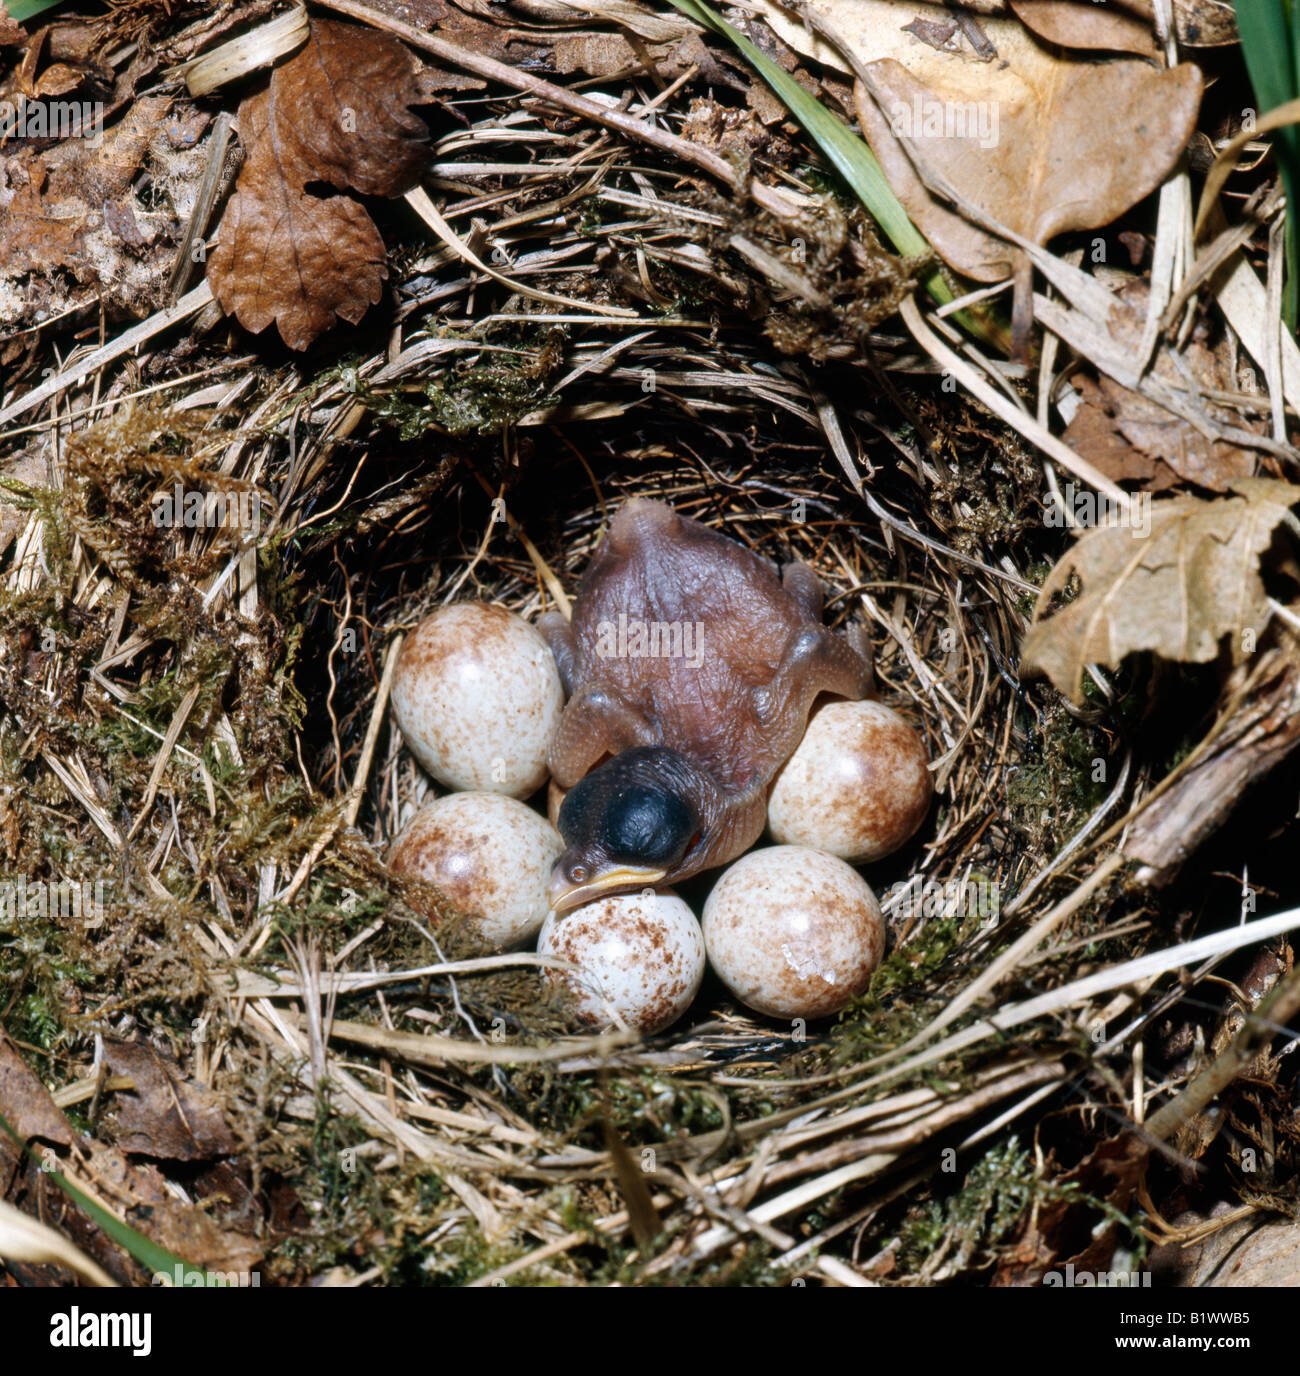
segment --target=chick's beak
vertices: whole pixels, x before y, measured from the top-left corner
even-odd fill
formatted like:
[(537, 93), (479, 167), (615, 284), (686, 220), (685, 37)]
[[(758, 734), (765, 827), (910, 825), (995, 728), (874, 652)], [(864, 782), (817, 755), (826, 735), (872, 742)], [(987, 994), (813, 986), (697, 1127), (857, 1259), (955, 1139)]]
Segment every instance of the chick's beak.
[(581, 884), (574, 884), (558, 865), (552, 873), (549, 890), (549, 907), (557, 913), (563, 913), (579, 906), (613, 894), (636, 891), (661, 885), (667, 876), (667, 871), (661, 868), (630, 866), (618, 866), (599, 873)]

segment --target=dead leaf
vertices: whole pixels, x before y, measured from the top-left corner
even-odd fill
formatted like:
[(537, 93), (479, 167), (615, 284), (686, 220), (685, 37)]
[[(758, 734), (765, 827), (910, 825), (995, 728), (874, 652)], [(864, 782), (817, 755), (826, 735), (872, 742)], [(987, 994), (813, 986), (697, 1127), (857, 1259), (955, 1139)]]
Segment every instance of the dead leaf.
[[(1176, 34), (1181, 45), (1192, 47), (1213, 47), (1234, 45), (1240, 41), (1233, 0), (1172, 0)], [(1153, 13), (1152, 0), (1129, 0), (1136, 7), (1148, 13)]]
[[(911, 218), (952, 268), (981, 281), (1001, 280), (1014, 268), (1015, 253), (937, 201), (918, 178), (912, 158), (982, 213), (1042, 245), (1057, 233), (1106, 225), (1159, 185), (1182, 152), (1194, 128), (1203, 84), (1198, 67), (1186, 63), (1166, 72), (1133, 58), (1106, 62), (1071, 60), (1042, 45), (1014, 18), (981, 16), (980, 25), (997, 50), (998, 61), (986, 63), (965, 36), (959, 51), (937, 50), (905, 31), (910, 22), (943, 16), (934, 6), (890, 0), (809, 0), (809, 7), (824, 19), (865, 65), (875, 100), (860, 91), (857, 105), (865, 134)], [(767, 0), (759, 0), (765, 19), (794, 48), (839, 70), (849, 70), (844, 58)]]
[[(1132, 445), (1153, 460), (1162, 461), (1182, 479), (1219, 492), (1228, 490), (1235, 479), (1251, 477), (1255, 470), (1255, 459), (1252, 453), (1228, 442), (1207, 437), (1188, 421), (1140, 395), (1103, 376), (1101, 386), (1108, 399), (1117, 428)], [(1196, 347), (1190, 345), (1184, 356), (1190, 356)]]
[[(1077, 380), (1082, 401), (1064, 436), (1065, 441), (1116, 481), (1135, 479), (1148, 491), (1160, 491), (1187, 481), (1218, 492), (1228, 491), (1234, 481), (1255, 474), (1255, 454), (1229, 442), (1207, 437), (1187, 420), (1103, 375), (1098, 385), (1085, 378)], [(1183, 353), (1196, 372), (1196, 355), (1208, 356), (1208, 351), (1192, 342)], [(1209, 407), (1214, 419), (1237, 421), (1218, 408)]]
[(1009, 0), (1010, 8), (1036, 34), (1049, 42), (1068, 48), (1127, 52), (1155, 59), (1160, 53), (1149, 13), (1143, 14), (1140, 4), (1129, 8), (1120, 4), (1104, 7), (1091, 0)]
[(387, 273), (385, 245), (366, 210), (348, 195), (318, 196), (305, 190), (311, 183), (324, 182), (339, 189), (384, 196), (400, 195), (414, 184), (426, 159), (426, 125), (407, 108), (421, 99), (418, 61), (396, 40), (371, 28), (314, 20), (307, 43), (273, 72), (269, 88), (241, 102), (239, 120), (247, 157), (219, 230), (219, 244), (209, 259), (207, 276), (218, 304), (255, 334), (274, 321), (288, 347), (303, 350), (340, 318), (354, 324), (379, 300)]
[[(1300, 488), (1273, 479), (1244, 479), (1232, 484), (1234, 496), (1208, 501), (1182, 496), (1148, 504), (1149, 524), (1101, 525), (1085, 531), (1045, 580), (1022, 651), (1021, 673), (1043, 673), (1075, 703), (1082, 703), (1082, 679), (1088, 663), (1115, 668), (1133, 651), (1151, 651), (1166, 659), (1200, 664), (1215, 659), (1227, 635), (1234, 663), (1254, 648), (1253, 639), (1272, 616), (1259, 570), (1259, 558), (1300, 496)], [(1078, 596), (1048, 616), (1046, 610), (1077, 574), (1083, 586)]]
[[(70, 1147), (77, 1138), (64, 1115), (54, 1104), (44, 1084), (27, 1065), (19, 1050), (0, 1028), (0, 1114), (23, 1140), (36, 1140)], [(7, 1134), (0, 1132), (0, 1146), (11, 1149), (14, 1145)]]
[(171, 97), (141, 98), (100, 137), (70, 137), (38, 154), (28, 148), (0, 161), (0, 325), (23, 326), (97, 298), (110, 308), (141, 316), (156, 308), (164, 296), (182, 221), (180, 210), (203, 174), (205, 149), (173, 150), (165, 140)]
[[(0, 1029), (0, 1111), (20, 1135), (38, 1148), (45, 1143), (79, 1147), (80, 1159), (63, 1167), (75, 1185), (83, 1172), (93, 1181), (95, 1193), (112, 1201), (112, 1208), (134, 1227), (184, 1261), (210, 1270), (250, 1272), (263, 1255), (256, 1236), (261, 1225), (260, 1212), (247, 1200), (239, 1202), (236, 1218), (227, 1205), (211, 1198), (212, 1209), (176, 1197), (158, 1167), (133, 1163), (120, 1147), (106, 1145), (77, 1133), (15, 1046)], [(138, 1276), (133, 1264), (35, 1162), (24, 1156), (8, 1134), (0, 1131), (0, 1185), (10, 1201), (59, 1230), (119, 1281)], [(215, 1132), (205, 1100), (174, 1076), (167, 1082), (181, 1091), (174, 1104), (195, 1115), (188, 1124), (214, 1140)], [(116, 1042), (115, 1050), (147, 1077), (162, 1063), (150, 1057), (147, 1049)]]
[[(1253, 476), (1257, 468), (1256, 452), (1213, 434), (1220, 427), (1265, 434), (1264, 420), (1246, 418), (1207, 399), (1210, 393), (1236, 391), (1232, 360), (1223, 339), (1213, 345), (1195, 334), (1175, 354), (1165, 342), (1158, 346), (1151, 375), (1183, 394), (1188, 407), (1203, 418), (1205, 430), (1147, 396), (1130, 389), (1103, 374), (1098, 385), (1085, 377), (1076, 380), (1082, 401), (1066, 432), (1065, 440), (1115, 480), (1135, 479), (1151, 492), (1188, 482), (1223, 493), (1238, 479)], [(1115, 294), (1106, 325), (1114, 344), (1136, 352), (1145, 328), (1149, 290), (1145, 281), (1133, 280)]]
[(950, 22), (935, 22), (919, 17), (903, 27), (902, 31), (911, 33), (922, 42), (937, 50), (942, 50), (948, 47), (957, 29), (957, 24)]
[(1178, 482), (1177, 474), (1167, 464), (1135, 448), (1122, 433), (1116, 418), (1118, 408), (1111, 398), (1111, 389), (1103, 386), (1109, 380), (1103, 376), (1100, 383), (1085, 374), (1072, 379), (1079, 394), (1079, 404), (1062, 437), (1066, 444), (1105, 475), (1118, 483), (1133, 481), (1149, 492), (1164, 491)]
[[(1210, 393), (1235, 391), (1232, 360), (1223, 339), (1212, 345), (1207, 338), (1194, 333), (1175, 356), (1166, 343), (1159, 344), (1150, 374), (1184, 396), (1187, 406), (1205, 422), (1203, 427), (1104, 374), (1098, 384), (1079, 379), (1081, 403), (1066, 432), (1066, 441), (1115, 480), (1135, 479), (1151, 492), (1189, 482), (1222, 494), (1240, 477), (1251, 477), (1256, 470), (1256, 452), (1214, 435), (1217, 428), (1264, 434), (1264, 420), (1252, 420), (1207, 399)], [(1146, 324), (1148, 283), (1137, 278), (1115, 294), (1106, 327), (1115, 344), (1136, 352)]]
[[(993, 1284), (997, 1287), (1020, 1287), (1044, 1285), (1049, 1271), (1056, 1274), (1056, 1284), (1065, 1284), (1071, 1271), (1109, 1277), (1118, 1231), (1114, 1215), (1126, 1213), (1141, 1177), (1147, 1154), (1145, 1146), (1129, 1133), (1101, 1142), (1078, 1165), (1055, 1181), (1055, 1193), (1028, 1213), (1017, 1240), (1001, 1250)], [(1104, 1200), (1110, 1207), (1110, 1218), (1099, 1220), (1096, 1200)], [(1127, 1283), (1129, 1274), (1122, 1271), (1119, 1284)]]
[(130, 1076), (136, 1085), (133, 1091), (119, 1091), (112, 1096), (116, 1122), (116, 1144), (128, 1153), (172, 1160), (200, 1161), (233, 1154), (239, 1146), (225, 1119), (219, 1100), (209, 1089), (186, 1081), (178, 1064), (143, 1042), (105, 1041), (104, 1057), (113, 1074)]
[(166, 1178), (156, 1166), (132, 1164), (120, 1149), (95, 1143), (91, 1152), (88, 1169), (97, 1183), (112, 1191), (112, 1197), (123, 1201), (121, 1210), (124, 1220), (183, 1261), (210, 1271), (251, 1272), (263, 1255), (260, 1245), (240, 1228), (221, 1227), (204, 1209), (177, 1197), (168, 1188)]
[(640, 59), (628, 40), (621, 35), (613, 33), (589, 33), (556, 36), (553, 63), (555, 73), (563, 75), (579, 72), (596, 77), (610, 76), (636, 69), (640, 64)]

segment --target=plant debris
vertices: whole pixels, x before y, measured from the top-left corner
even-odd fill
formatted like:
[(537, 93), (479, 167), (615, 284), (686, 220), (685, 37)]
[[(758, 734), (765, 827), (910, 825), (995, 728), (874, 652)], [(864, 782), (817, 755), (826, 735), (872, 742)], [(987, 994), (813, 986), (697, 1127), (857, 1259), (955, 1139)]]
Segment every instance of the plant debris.
[(315, 181), (367, 195), (398, 196), (413, 186), (426, 160), (427, 125), (408, 108), (428, 98), (419, 82), (420, 64), (394, 39), (369, 29), (327, 21), (314, 21), (306, 45), (274, 71), (268, 89), (241, 101), (239, 119), (246, 155), (235, 192), (224, 214), (206, 273), (216, 301), (255, 334), (275, 322), (287, 346), (302, 350), (339, 318), (354, 324), (379, 300), (387, 273), (385, 247), (373, 221), (359, 202), (347, 195), (319, 196), (308, 190)]

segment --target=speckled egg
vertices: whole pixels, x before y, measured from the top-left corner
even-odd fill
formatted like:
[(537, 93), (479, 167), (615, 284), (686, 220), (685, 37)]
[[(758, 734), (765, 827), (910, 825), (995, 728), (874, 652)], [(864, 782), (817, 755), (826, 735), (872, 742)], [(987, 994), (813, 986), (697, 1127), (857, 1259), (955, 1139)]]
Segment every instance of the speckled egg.
[(707, 899), (701, 921), (709, 962), (722, 981), (748, 1007), (773, 1017), (815, 1019), (833, 1015), (864, 991), (884, 952), (886, 925), (873, 890), (854, 869), (834, 856), (800, 846), (779, 845), (750, 852), (726, 870)]
[(524, 946), (537, 934), (548, 912), (548, 886), (551, 869), (564, 848), (559, 834), (544, 818), (519, 801), (495, 793), (475, 792), (448, 795), (422, 806), (394, 842), (389, 853), (389, 866), (397, 873), (414, 876), (439, 888), (459, 909), (481, 915), (480, 931), (486, 942), (501, 950)]
[(877, 860), (899, 848), (916, 832), (927, 814), (933, 790), (927, 750), (918, 732), (898, 713), (875, 701), (832, 701), (822, 706), (811, 719), (802, 742), (778, 774), (768, 800), (768, 825), (776, 842), (813, 847), (855, 864)]
[(411, 633), (400, 651), (392, 688), (392, 712), (406, 742), (423, 767), (443, 785), (456, 790), (481, 790), (522, 798), (533, 794), (547, 778), (546, 756), (563, 708), (563, 693), (555, 660), (540, 633), (526, 621), (499, 605), (460, 602), (436, 610)]
[(540, 935), (537, 951), (571, 960), (582, 972), (552, 972), (569, 986), (578, 1002), (579, 1017), (593, 1026), (604, 1027), (623, 1022), (649, 1035), (668, 1027), (686, 1011), (699, 989), (706, 966), (704, 942), (697, 919), (686, 904), (672, 892), (647, 892), (602, 898), (562, 914), (548, 914)]

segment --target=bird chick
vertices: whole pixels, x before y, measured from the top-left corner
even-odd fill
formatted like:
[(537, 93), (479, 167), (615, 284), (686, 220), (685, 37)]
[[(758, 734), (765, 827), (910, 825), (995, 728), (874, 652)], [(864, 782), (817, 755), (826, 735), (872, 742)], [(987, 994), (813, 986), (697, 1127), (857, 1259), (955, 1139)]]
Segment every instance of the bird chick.
[(602, 896), (673, 884), (734, 858), (754, 843), (764, 828), (767, 787), (802, 737), (813, 701), (823, 692), (857, 700), (868, 695), (873, 680), (864, 638), (855, 626), (852, 643), (822, 625), (822, 589), (811, 568), (792, 562), (779, 579), (771, 566), (742, 546), (659, 502), (635, 498), (617, 512), (583, 579), (569, 623), (553, 612), (537, 623), (554, 653), (568, 700), (548, 758), (552, 777), (567, 792), (557, 823), (566, 848), (552, 872), (551, 907), (560, 912)]

